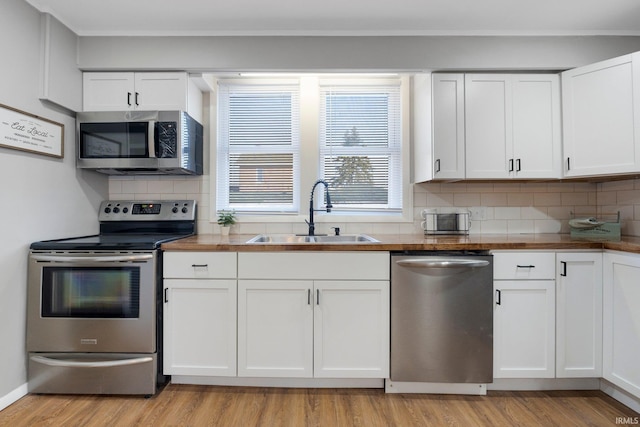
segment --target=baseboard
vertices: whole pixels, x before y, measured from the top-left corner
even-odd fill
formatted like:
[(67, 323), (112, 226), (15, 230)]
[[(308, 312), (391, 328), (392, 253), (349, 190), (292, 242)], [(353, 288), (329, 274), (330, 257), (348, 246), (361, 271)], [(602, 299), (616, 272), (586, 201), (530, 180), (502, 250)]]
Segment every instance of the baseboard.
[(170, 383), (177, 384), (209, 385), (228, 386), (270, 387), (305, 388), (384, 388), (384, 379), (341, 379), (319, 378), (278, 378), (218, 377), (188, 376), (172, 375)]
[[(636, 397), (631, 394), (608, 381), (604, 379), (601, 379), (600, 389), (605, 393), (626, 406), (639, 413), (640, 413), (640, 398)], [(634, 424), (638, 424), (637, 420)]]
[(486, 395), (487, 389), (487, 384), (469, 383), (436, 383), (414, 382), (402, 382), (387, 380), (385, 382), (385, 393), (412, 393), (435, 394), (448, 394), (471, 395)]
[(599, 378), (501, 378), (492, 380), (494, 382), (487, 385), (487, 390), (514, 391), (533, 391), (556, 390), (600, 390), (600, 382)]
[(28, 394), (28, 385), (29, 384), (25, 383), (4, 396), (0, 397), (0, 411), (4, 409), (23, 397)]

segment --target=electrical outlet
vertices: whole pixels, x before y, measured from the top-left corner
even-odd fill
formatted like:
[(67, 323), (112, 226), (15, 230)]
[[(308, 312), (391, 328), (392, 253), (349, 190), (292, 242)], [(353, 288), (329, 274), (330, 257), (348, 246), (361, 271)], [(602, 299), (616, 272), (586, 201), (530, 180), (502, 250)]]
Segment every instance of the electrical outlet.
[(480, 220), (484, 220), (486, 217), (486, 207), (473, 207), (469, 208), (471, 219), (472, 220), (476, 220), (476, 221)]

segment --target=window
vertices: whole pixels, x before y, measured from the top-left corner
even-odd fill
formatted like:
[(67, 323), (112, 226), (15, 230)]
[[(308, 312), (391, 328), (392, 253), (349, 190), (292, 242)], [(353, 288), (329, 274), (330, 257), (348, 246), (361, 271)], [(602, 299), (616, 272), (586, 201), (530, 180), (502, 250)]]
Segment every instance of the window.
[(217, 209), (231, 209), (241, 212), (297, 212), (299, 203), (299, 89), (296, 85), (250, 84), (221, 83), (219, 88), (217, 173)]
[(400, 89), (399, 83), (392, 85), (344, 85), (326, 84), (320, 83), (320, 171), (330, 185), (330, 192), (335, 211), (355, 211), (400, 212), (402, 208), (402, 201)]
[[(325, 216), (327, 221), (356, 221), (366, 215), (368, 221), (409, 221), (412, 215), (411, 202), (412, 191), (408, 174), (409, 148), (407, 129), (409, 125), (408, 116), (402, 112), (409, 110), (408, 77), (379, 78), (302, 75), (296, 78), (247, 78), (219, 79), (218, 88), (217, 150), (213, 151), (217, 168), (212, 189), (215, 193), (215, 210), (234, 209), (247, 221), (283, 221), (300, 221), (304, 218), (293, 219), (291, 215), (308, 216), (308, 193), (316, 179), (323, 179), (328, 183), (334, 210)], [(324, 186), (316, 187), (315, 201), (319, 210), (324, 206)], [(318, 213), (316, 220), (322, 222), (325, 215)]]

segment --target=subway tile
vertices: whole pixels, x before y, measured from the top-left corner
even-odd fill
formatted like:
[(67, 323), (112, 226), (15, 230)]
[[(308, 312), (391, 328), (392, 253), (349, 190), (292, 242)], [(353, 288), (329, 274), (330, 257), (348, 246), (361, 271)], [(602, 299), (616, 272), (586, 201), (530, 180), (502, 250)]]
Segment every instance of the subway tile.
[(480, 198), (480, 206), (507, 206), (507, 193), (481, 193)]
[(587, 193), (562, 193), (561, 197), (562, 205), (567, 206), (582, 206), (589, 205), (589, 199)]
[(633, 190), (635, 184), (634, 180), (621, 180), (619, 181), (615, 181), (605, 182), (601, 183), (601, 191), (616, 191)]
[(123, 192), (122, 189), (122, 181), (120, 180), (113, 180), (109, 179), (108, 184), (108, 190), (110, 195), (113, 194), (119, 194)]
[(548, 184), (546, 183), (523, 183), (521, 186), (522, 191), (526, 192), (535, 193), (544, 193), (548, 192)]
[(625, 190), (621, 191), (616, 191), (616, 203), (619, 205), (640, 204), (640, 190)]
[(497, 192), (503, 192), (507, 193), (514, 192), (520, 192), (521, 190), (521, 184), (519, 183), (507, 182), (496, 182), (498, 183), (494, 183), (494, 191)]
[(170, 180), (153, 180), (148, 182), (148, 191), (151, 193), (158, 193), (162, 194), (173, 193), (175, 192), (174, 187), (174, 181)]
[(563, 220), (567, 220), (571, 218), (571, 212), (573, 211), (573, 207), (561, 206), (555, 207), (547, 207), (547, 214), (550, 219)]
[(507, 227), (508, 233), (535, 233), (534, 221), (532, 220), (507, 220)]
[(454, 197), (452, 193), (441, 193), (437, 194), (433, 193), (428, 193), (426, 201), (426, 207), (430, 208), (439, 207), (452, 207), (454, 202)]
[(507, 193), (507, 206), (529, 206), (533, 205), (533, 194), (529, 193)]
[(540, 220), (544, 220), (548, 218), (547, 212), (547, 208), (537, 207), (521, 207), (521, 213), (520, 218), (523, 219)]
[(459, 207), (464, 207), (477, 206), (481, 204), (481, 198), (479, 193), (454, 193), (453, 196), (454, 196), (453, 201), (454, 199), (454, 206)]
[(574, 187), (573, 183), (558, 182), (556, 183), (548, 183), (547, 188), (548, 192), (572, 192)]
[(507, 221), (505, 220), (490, 220), (486, 221), (482, 221), (481, 227), (481, 232), (487, 234), (493, 234), (491, 233), (500, 234), (505, 234), (508, 232)]
[(457, 192), (465, 192), (467, 191), (467, 187), (466, 183), (445, 183), (441, 184), (441, 191), (444, 192), (452, 193)]
[(560, 233), (562, 230), (562, 221), (549, 219), (547, 220), (534, 220), (534, 233)]
[(148, 193), (148, 182), (145, 180), (128, 180), (126, 181), (122, 181), (122, 193), (128, 193), (132, 194), (143, 193)]
[(175, 193), (196, 193), (200, 192), (200, 184), (199, 180), (195, 179), (185, 180), (180, 180), (174, 181), (173, 185)]
[(495, 220), (509, 220), (520, 219), (521, 211), (519, 207), (494, 207), (494, 216)]
[(533, 193), (533, 206), (556, 206), (561, 205), (561, 193)]
[(482, 193), (487, 192), (489, 193), (494, 191), (494, 184), (490, 183), (467, 183), (467, 192), (472, 193)]

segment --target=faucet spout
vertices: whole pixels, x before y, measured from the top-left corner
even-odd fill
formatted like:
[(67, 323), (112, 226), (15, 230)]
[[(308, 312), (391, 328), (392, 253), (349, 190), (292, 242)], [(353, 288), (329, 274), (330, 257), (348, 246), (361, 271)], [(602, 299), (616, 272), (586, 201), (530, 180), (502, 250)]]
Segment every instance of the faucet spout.
[(309, 220), (305, 221), (308, 226), (308, 236), (315, 236), (314, 210), (314, 193), (315, 189), (319, 184), (323, 184), (325, 188), (326, 199), (326, 203), (325, 208), (327, 213), (329, 213), (333, 207), (331, 203), (330, 195), (328, 190), (329, 186), (327, 182), (323, 180), (317, 180), (314, 184), (311, 191), (309, 206)]

